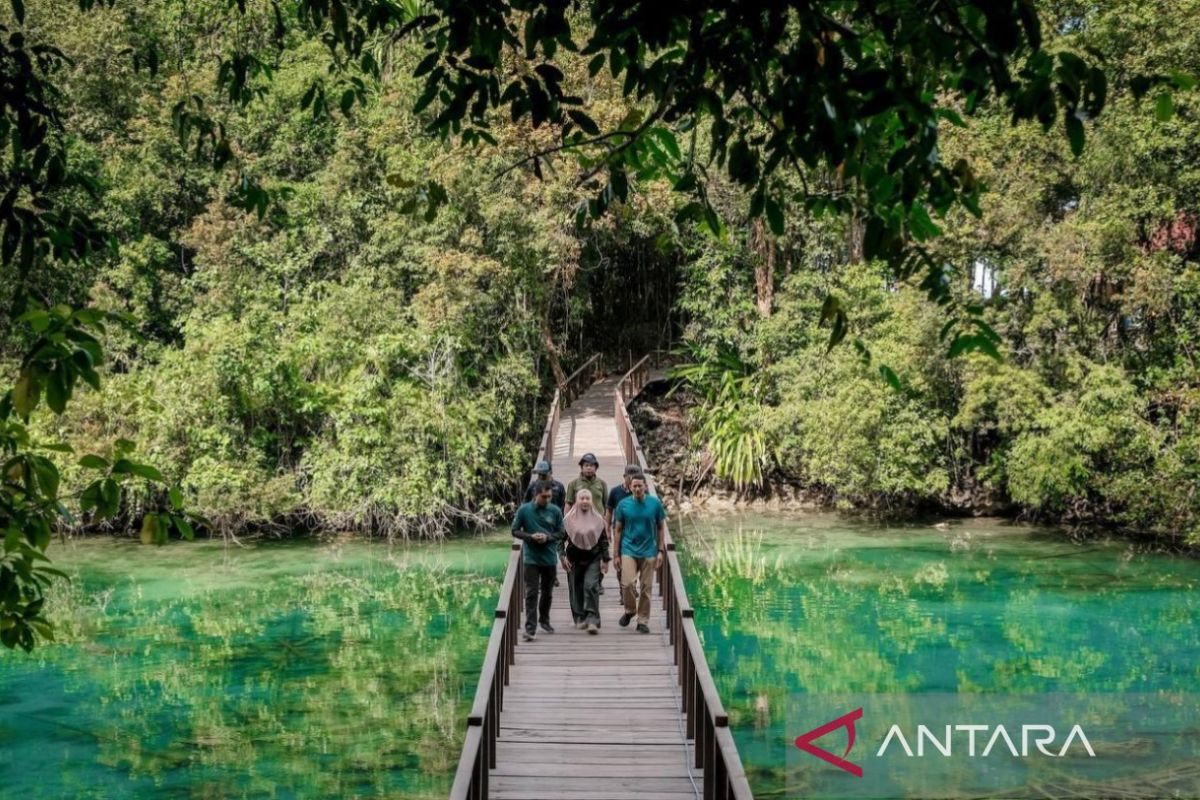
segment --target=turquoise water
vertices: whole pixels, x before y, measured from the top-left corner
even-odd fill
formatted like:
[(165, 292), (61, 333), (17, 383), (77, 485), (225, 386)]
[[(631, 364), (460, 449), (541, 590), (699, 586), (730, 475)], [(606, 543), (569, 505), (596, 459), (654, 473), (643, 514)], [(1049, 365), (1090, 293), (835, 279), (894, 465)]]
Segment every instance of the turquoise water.
[(188, 797), (193, 798), (444, 797), (454, 768), (508, 550), (504, 537), (405, 547), (359, 542), (270, 542), (242, 548), (213, 542), (177, 543), (159, 548), (109, 540), (85, 540), (51, 548), (57, 565), (76, 577), (71, 585), (55, 591), (53, 611), (61, 641), (25, 654), (0, 650), (0, 786), (4, 797)]
[[(28, 655), (0, 650), (0, 785), (3, 797), (444, 798), (457, 757), (510, 540), (503, 534), (404, 547), (353, 541), (267, 542), (244, 548), (205, 542), (146, 547), (124, 541), (88, 540), (53, 546), (53, 556), (76, 580), (52, 595), (60, 640)], [(829, 718), (816, 700), (864, 695), (927, 706), (950, 697), (1087, 692), (1119, 696), (1196, 691), (1200, 684), (1200, 562), (1142, 552), (1121, 542), (1070, 543), (1059, 533), (986, 521), (953, 522), (943, 526), (875, 526), (831, 516), (746, 515), (687, 520), (681, 529), (689, 590), (710, 662), (756, 793), (760, 797), (855, 796), (831, 767), (798, 758), (793, 738)], [(1200, 717), (1193, 706), (1180, 711), (1200, 738)]]
[[(1200, 710), (1193, 699), (1200, 686), (1200, 560), (1146, 553), (1119, 541), (1070, 542), (1060, 533), (984, 520), (903, 526), (852, 524), (834, 516), (814, 515), (799, 517), (746, 515), (688, 520), (682, 525), (688, 588), (709, 659), (755, 791), (761, 796), (798, 796), (797, 789), (828, 797), (861, 786), (841, 772), (800, 753), (792, 744), (795, 737), (838, 715), (824, 710), (877, 694), (893, 711), (901, 697), (909, 711), (930, 708), (962, 694), (1047, 698), (1084, 695), (1122, 702), (1131, 695), (1155, 699), (1169, 692), (1183, 695), (1183, 704), (1172, 723), (1186, 728), (1193, 744), (1200, 738)], [(1095, 764), (1113, 766), (1109, 778), (1145, 775), (1179, 766), (1164, 757), (1141, 764), (1100, 759)], [(1193, 775), (1179, 796), (1200, 795), (1200, 779)], [(845, 733), (830, 736), (845, 745)]]

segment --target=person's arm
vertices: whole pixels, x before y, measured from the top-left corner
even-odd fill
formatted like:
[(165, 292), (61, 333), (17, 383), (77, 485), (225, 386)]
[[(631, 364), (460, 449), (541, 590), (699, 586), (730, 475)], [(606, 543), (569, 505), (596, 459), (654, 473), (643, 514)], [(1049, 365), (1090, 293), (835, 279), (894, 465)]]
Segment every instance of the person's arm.
[(519, 540), (526, 542), (533, 542), (532, 535), (524, 529), (520, 511), (519, 509), (513, 520), (511, 528), (512, 535)]
[(571, 571), (573, 565), (568, 556), (567, 547), (563, 545), (567, 540), (564, 518), (560, 515), (557, 521), (556, 527), (551, 535), (558, 551), (560, 562), (564, 570)]
[(564, 515), (570, 512), (570, 510), (574, 503), (576, 498), (577, 489), (575, 481), (573, 481), (567, 485), (566, 489), (564, 505), (562, 509)]
[(657, 512), (658, 519), (657, 534), (657, 558), (660, 564), (665, 557), (665, 541), (667, 528), (665, 511), (662, 507), (660, 502)]
[(619, 560), (621, 557), (621, 542), (623, 530), (623, 521), (618, 509), (614, 514), (615, 523), (614, 528), (614, 541), (613, 557)]
[(607, 562), (611, 561), (611, 557), (610, 546), (607, 528), (601, 535), (599, 539), (600, 557), (603, 562)]

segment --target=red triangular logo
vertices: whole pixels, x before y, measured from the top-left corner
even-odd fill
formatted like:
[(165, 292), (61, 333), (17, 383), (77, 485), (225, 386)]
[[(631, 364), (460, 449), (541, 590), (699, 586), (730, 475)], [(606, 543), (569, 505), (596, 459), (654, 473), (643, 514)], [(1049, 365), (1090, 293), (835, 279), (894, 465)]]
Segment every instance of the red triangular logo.
[[(854, 722), (864, 716), (862, 707), (828, 722), (801, 735), (795, 739), (795, 745), (800, 749), (860, 778), (863, 776), (863, 768), (845, 759), (854, 745), (856, 735)], [(848, 736), (848, 743), (842, 757), (813, 744), (815, 740), (841, 727), (846, 727)]]

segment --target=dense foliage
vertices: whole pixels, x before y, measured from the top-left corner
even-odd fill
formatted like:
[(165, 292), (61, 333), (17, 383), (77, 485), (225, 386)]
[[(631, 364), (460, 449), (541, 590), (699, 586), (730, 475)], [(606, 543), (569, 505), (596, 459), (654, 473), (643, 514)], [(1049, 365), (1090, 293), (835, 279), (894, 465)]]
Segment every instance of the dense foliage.
[[(755, 305), (755, 273), (765, 261), (752, 224), (725, 249), (689, 263), (681, 305), (692, 317), (688, 335), (695, 360), (717, 366), (732, 347), (741, 363), (697, 384), (705, 390), (730, 371), (754, 385), (742, 394), (763, 400), (742, 407), (742, 429), (761, 431), (768, 446), (759, 470), (821, 487), (844, 505), (1011, 508), (1047, 519), (1105, 522), (1176, 537), (1200, 538), (1200, 370), (1195, 349), (1200, 337), (1200, 120), (1196, 92), (1176, 94), (1171, 104), (1138, 103), (1127, 77), (1150, 69), (1200, 70), (1200, 37), (1185, 21), (1200, 13), (1198, 3), (1108, 3), (1102, 8), (1053, 7), (1045, 20), (1058, 32), (1051, 46), (1085, 48), (1105, 56), (1116, 77), (1105, 114), (1089, 126), (1089, 148), (1077, 160), (1062, 142), (1029, 125), (1010, 126), (1004, 108), (984, 108), (967, 129), (947, 131), (944, 157), (968, 159), (984, 183), (982, 219), (951, 214), (931, 249), (947, 268), (945, 282), (961, 303), (978, 305), (985, 321), (1001, 336), (999, 360), (978, 355), (952, 359), (941, 334), (946, 317), (919, 290), (895, 282), (883, 265), (861, 259), (854, 224), (799, 218), (793, 231), (771, 243), (776, 279), (768, 313)], [(828, 351), (820, 322), (831, 293), (853, 311), (848, 335), (855, 345)], [(700, 436), (700, 444), (720, 445), (720, 438)]]
[[(1194, 476), (1195, 207), (1190, 94), (1196, 49), (1185, 24), (1195, 3), (1092, 7), (976, 2), (715, 3), (672, 10), (641, 2), (565, 4), (298, 0), (294, 2), (11, 0), (0, 23), (1, 240), (0, 363), (9, 390), (0, 406), (5, 554), (0, 570), (5, 644), (31, 645), (49, 573), (37, 568), (55, 524), (139, 526), (148, 541), (191, 532), (198, 512), (214, 530), (312, 524), (408, 535), (486, 519), (509, 496), (537, 430), (543, 386), (594, 352), (623, 357), (673, 339), (671, 317), (691, 323), (700, 361), (734, 352), (740, 373), (713, 386), (700, 428), (722, 475), (749, 486), (776, 468), (858, 502), (974, 501), (981, 489), (1041, 512), (1097, 516), (1174, 533), (1194, 528), (1194, 498), (1178, 485)], [(997, 276), (1003, 290), (981, 303), (945, 265)], [(850, 337), (855, 345), (825, 356), (824, 343)], [(980, 350), (1004, 361), (947, 361)], [(1166, 18), (1181, 22), (1165, 40), (1154, 38)], [(1076, 162), (1089, 128), (1098, 145)]]

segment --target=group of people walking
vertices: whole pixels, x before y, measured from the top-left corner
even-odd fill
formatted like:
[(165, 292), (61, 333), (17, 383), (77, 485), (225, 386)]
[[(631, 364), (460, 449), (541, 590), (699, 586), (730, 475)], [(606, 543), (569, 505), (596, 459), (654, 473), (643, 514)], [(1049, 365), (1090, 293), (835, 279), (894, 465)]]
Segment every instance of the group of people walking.
[(580, 475), (565, 486), (553, 477), (551, 464), (543, 459), (535, 467), (536, 478), (530, 485), (512, 523), (512, 535), (522, 541), (525, 590), (525, 641), (534, 641), (539, 630), (551, 635), (550, 610), (559, 565), (566, 573), (574, 627), (598, 635), (601, 625), (599, 602), (603, 579), (615, 559), (624, 610), (617, 624), (626, 628), (636, 616), (638, 633), (649, 633), (650, 603), (655, 573), (665, 555), (666, 513), (660, 499), (647, 492), (646, 478), (638, 464), (626, 465), (622, 484), (611, 489), (597, 476), (598, 460), (589, 452), (580, 459)]

